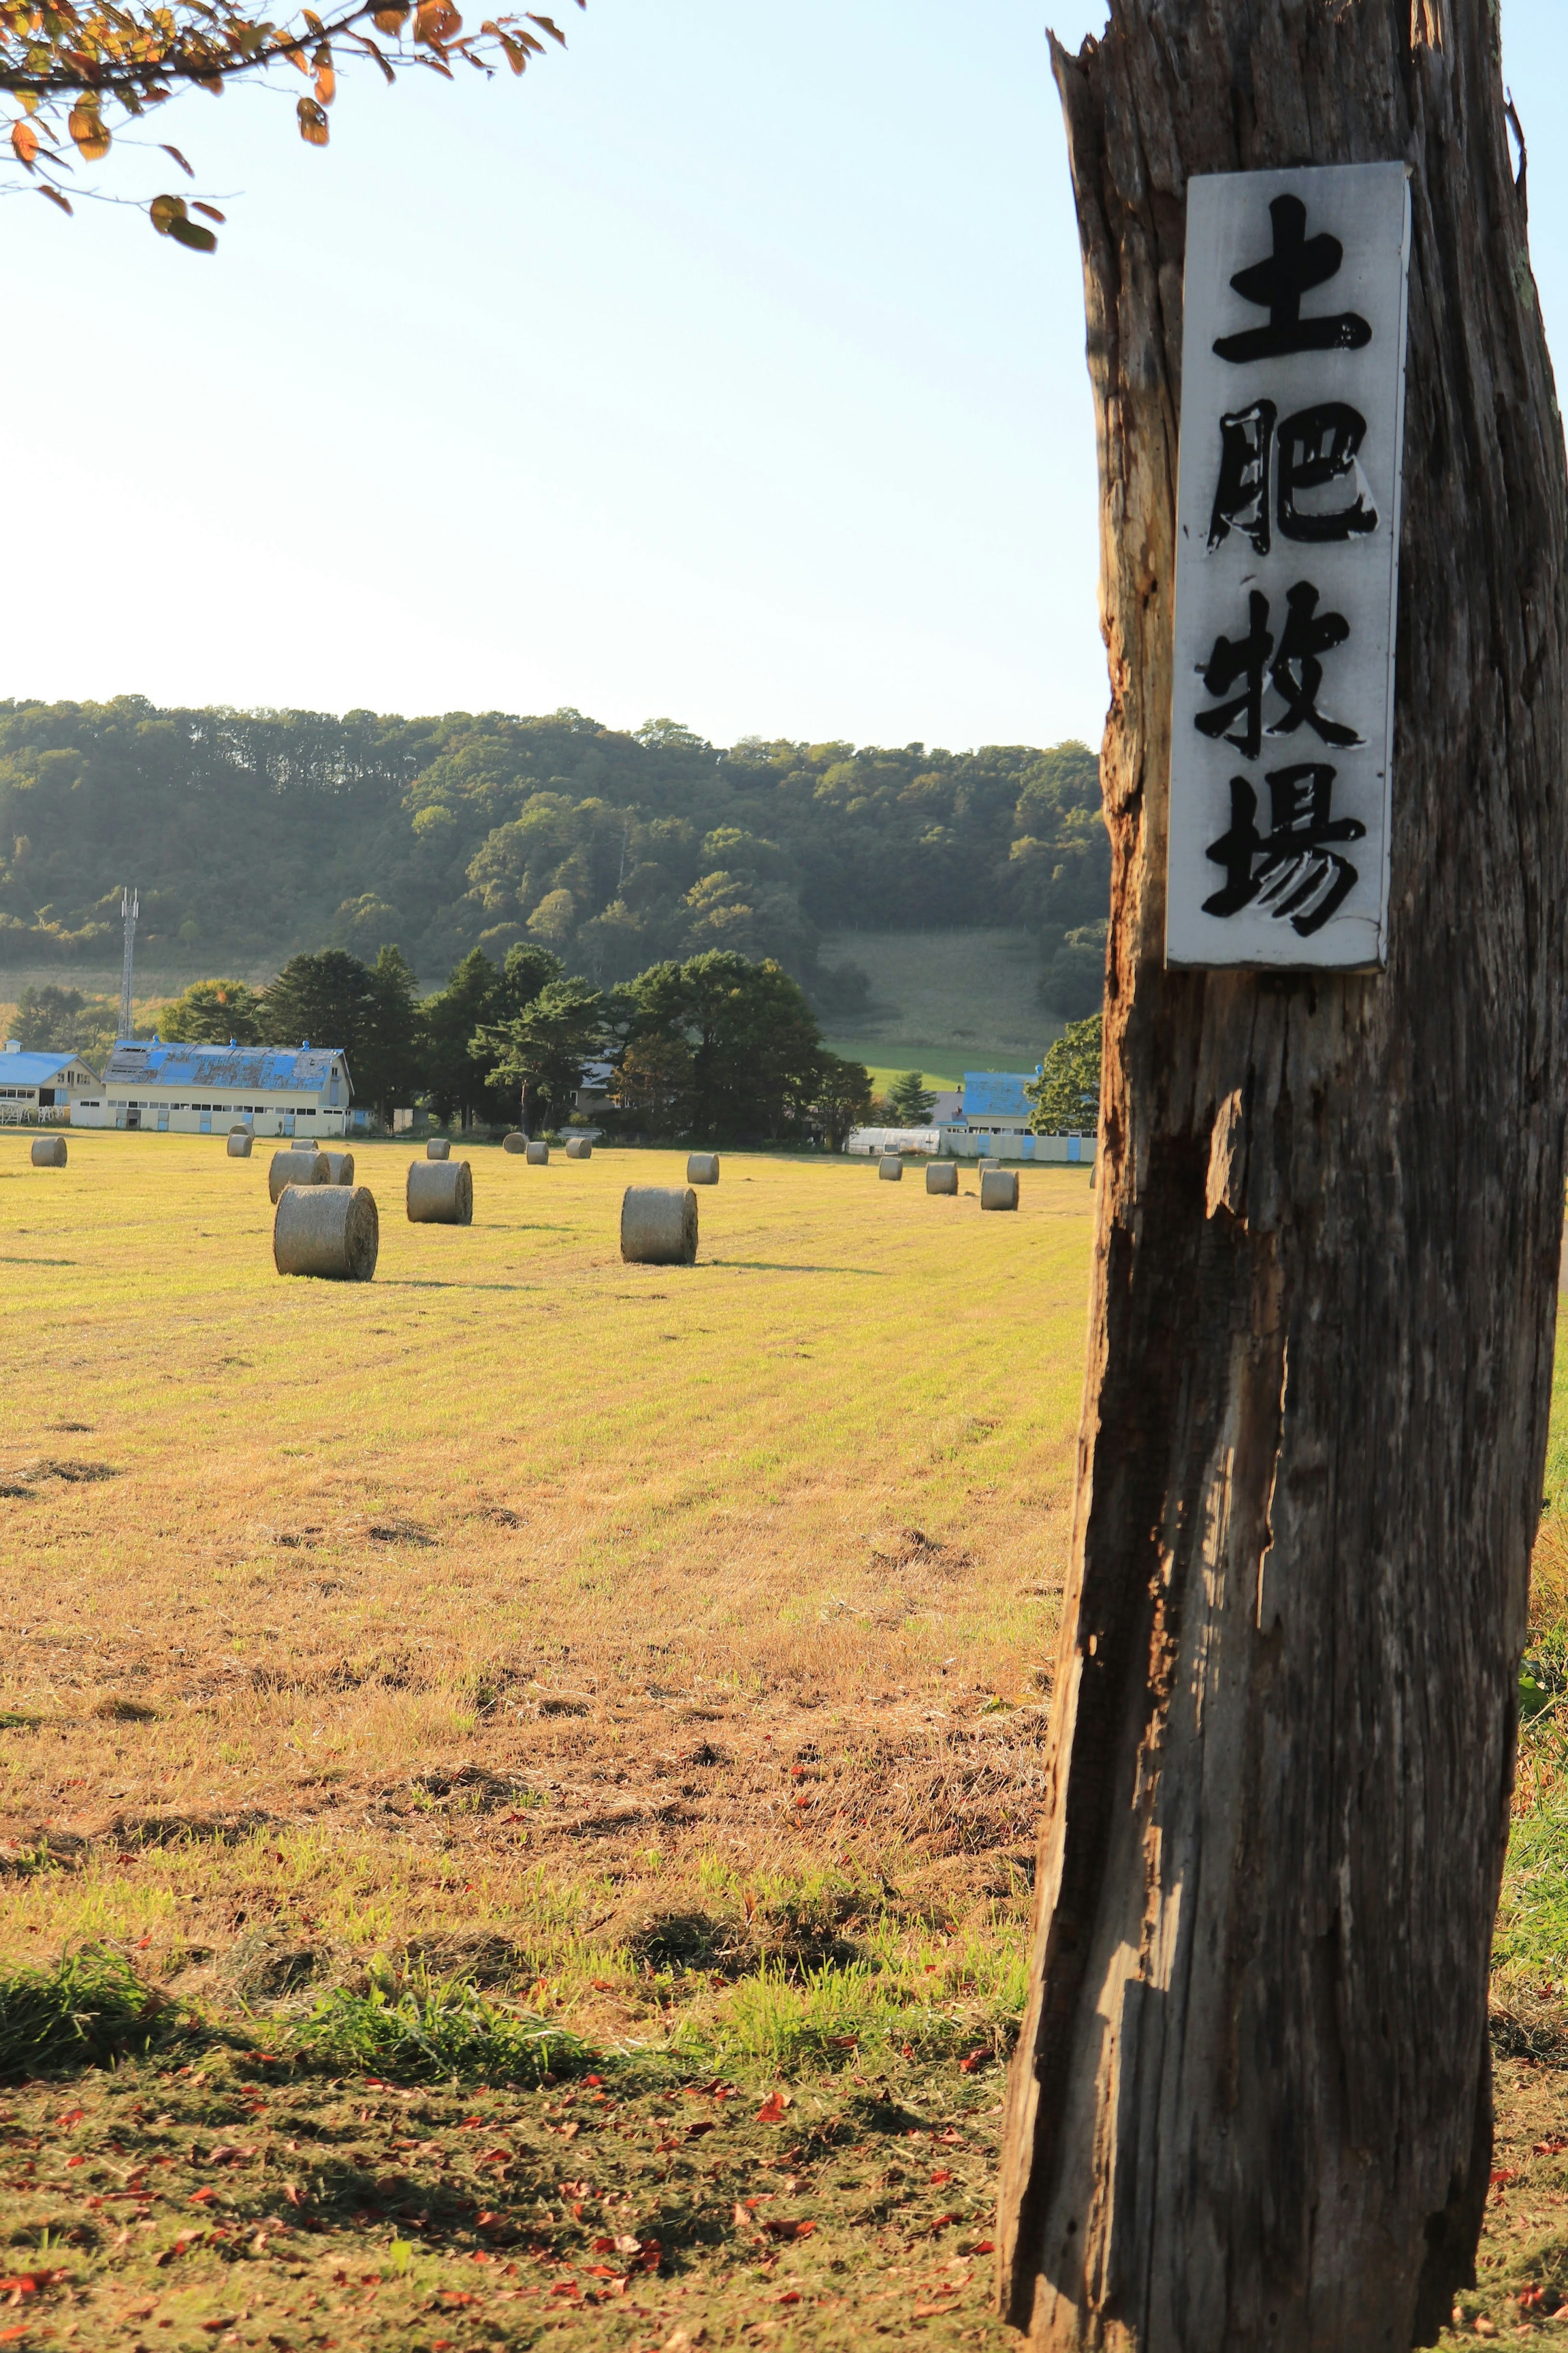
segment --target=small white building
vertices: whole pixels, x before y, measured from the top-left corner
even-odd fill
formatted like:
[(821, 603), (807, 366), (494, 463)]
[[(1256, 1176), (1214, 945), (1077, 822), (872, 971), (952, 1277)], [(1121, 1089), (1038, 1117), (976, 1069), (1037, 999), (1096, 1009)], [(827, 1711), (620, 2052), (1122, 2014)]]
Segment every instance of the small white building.
[(79, 1108), (85, 1108), (89, 1098), (100, 1097), (100, 1082), (87, 1064), (73, 1053), (47, 1050), (24, 1050), (17, 1040), (6, 1040), (0, 1055), (0, 1124), (76, 1118)]
[(345, 1057), (340, 1049), (230, 1047), (159, 1041), (119, 1040), (108, 1060), (99, 1100), (73, 1113), (73, 1124), (196, 1134), (221, 1133), (242, 1124), (259, 1136), (339, 1136), (349, 1128), (352, 1085)]

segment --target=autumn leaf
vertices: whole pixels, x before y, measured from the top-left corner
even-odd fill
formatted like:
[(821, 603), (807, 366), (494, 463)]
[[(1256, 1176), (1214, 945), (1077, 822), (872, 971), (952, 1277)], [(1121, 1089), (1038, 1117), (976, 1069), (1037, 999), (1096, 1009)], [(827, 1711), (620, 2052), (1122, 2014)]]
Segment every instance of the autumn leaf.
[(27, 121), (18, 121), (12, 123), (10, 138), (13, 152), (18, 161), (28, 170), (32, 170), (38, 150), (39, 142), (37, 134)]
[(315, 53), (312, 62), (315, 69), (315, 91), (318, 99), (323, 106), (331, 105), (335, 95), (335, 77), (330, 46), (324, 41)]
[(85, 161), (96, 162), (108, 153), (110, 143), (110, 134), (100, 120), (97, 96), (84, 93), (68, 115), (68, 132)]
[(329, 143), (330, 127), (324, 109), (313, 99), (302, 98), (298, 102), (297, 110), (301, 137), (308, 143), (322, 147)]
[(185, 218), (187, 210), (184, 199), (177, 195), (165, 194), (153, 198), (149, 207), (150, 217), (154, 229), (161, 235), (170, 235), (175, 220)]
[(397, 35), (401, 31), (404, 22), (410, 11), (407, 6), (380, 7), (373, 11), (372, 21), (380, 31), (390, 36)]
[(188, 177), (194, 177), (194, 170), (179, 149), (165, 142), (161, 142), (164, 153), (168, 154), (176, 163)]
[(222, 225), (226, 222), (226, 216), (216, 206), (200, 200), (193, 200), (193, 208)]
[(529, 21), (538, 26), (563, 47), (566, 44), (564, 36), (551, 18), (528, 12)]
[(415, 39), (425, 44), (447, 43), (460, 32), (462, 20), (458, 11), (449, 5), (449, 0), (419, 0), (415, 14)]
[(775, 2089), (765, 2100), (757, 2112), (756, 2120), (760, 2122), (774, 2123), (782, 2121), (789, 2103), (789, 2095), (781, 2089)]
[(762, 2228), (772, 2237), (789, 2242), (799, 2241), (814, 2233), (816, 2226), (816, 2221), (787, 2218), (769, 2218), (763, 2221)]

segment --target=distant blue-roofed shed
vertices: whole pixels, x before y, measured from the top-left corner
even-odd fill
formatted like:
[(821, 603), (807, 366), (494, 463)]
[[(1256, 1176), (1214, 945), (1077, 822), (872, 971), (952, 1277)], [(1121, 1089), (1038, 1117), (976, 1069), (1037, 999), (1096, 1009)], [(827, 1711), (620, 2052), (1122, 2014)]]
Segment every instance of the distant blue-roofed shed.
[(242, 1124), (260, 1136), (342, 1136), (351, 1124), (352, 1083), (345, 1055), (340, 1048), (222, 1047), (154, 1039), (117, 1041), (104, 1069), (101, 1109), (75, 1124), (184, 1133), (222, 1133)]
[(1035, 1076), (1034, 1072), (966, 1071), (963, 1076), (963, 1115), (966, 1124), (995, 1119), (1026, 1124), (1031, 1107), (1024, 1092)]
[(16, 1040), (7, 1040), (0, 1056), (0, 1124), (58, 1121), (68, 1114), (74, 1123), (79, 1105), (100, 1092), (98, 1081), (89, 1067), (75, 1053), (52, 1050), (23, 1050)]

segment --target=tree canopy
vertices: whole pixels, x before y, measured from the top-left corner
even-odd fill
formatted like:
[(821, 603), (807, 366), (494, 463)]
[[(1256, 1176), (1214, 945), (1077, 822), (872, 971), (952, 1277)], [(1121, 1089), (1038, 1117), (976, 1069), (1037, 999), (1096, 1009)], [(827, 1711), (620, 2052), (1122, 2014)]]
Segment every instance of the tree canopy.
[[(184, 88), (198, 87), (218, 96), (230, 79), (263, 78), (279, 67), (300, 72), (310, 88), (295, 103), (296, 128), (308, 145), (326, 147), (341, 65), (368, 59), (391, 84), (401, 69), (416, 68), (451, 80), (459, 64), (490, 76), (502, 60), (519, 76), (543, 48), (539, 32), (564, 47), (564, 37), (550, 16), (502, 15), (468, 32), (452, 0), (347, 0), (323, 16), (305, 6), (277, 23), (226, 0), (0, 0), (0, 88), (17, 107), (8, 123), (10, 158), (43, 197), (69, 216), (78, 164), (98, 166), (109, 156), (118, 131), (164, 105)], [(187, 250), (212, 253), (225, 215), (208, 201), (167, 192), (129, 200), (95, 185), (85, 194), (142, 204), (155, 231)], [(188, 180), (195, 170), (177, 146), (158, 141), (140, 147), (169, 158)]]
[(1098, 1014), (1068, 1026), (1047, 1050), (1039, 1074), (1025, 1090), (1031, 1105), (1029, 1129), (1036, 1134), (1085, 1133), (1096, 1129), (1099, 1118), (1102, 1042), (1102, 1017)]
[[(330, 943), (363, 958), (395, 939), (427, 978), (479, 946), (494, 963), (524, 944), (609, 989), (661, 962), (687, 963), (712, 950), (776, 962), (804, 985), (823, 1018), (852, 1014), (866, 984), (850, 969), (824, 967), (818, 949), (826, 930), (1002, 925), (1032, 927), (1047, 964), (1081, 928), (1104, 923), (1110, 860), (1094, 754), (1081, 744), (951, 751), (746, 739), (724, 750), (665, 720), (623, 733), (567, 710), (535, 719), (496, 713), (424, 718), (159, 709), (135, 697), (100, 704), (0, 702), (0, 965), (118, 961), (120, 886), (140, 884), (142, 954), (242, 971)], [(1099, 1003), (1099, 959), (1090, 953), (1087, 1002), (1071, 997), (1060, 1009), (1086, 1013)]]

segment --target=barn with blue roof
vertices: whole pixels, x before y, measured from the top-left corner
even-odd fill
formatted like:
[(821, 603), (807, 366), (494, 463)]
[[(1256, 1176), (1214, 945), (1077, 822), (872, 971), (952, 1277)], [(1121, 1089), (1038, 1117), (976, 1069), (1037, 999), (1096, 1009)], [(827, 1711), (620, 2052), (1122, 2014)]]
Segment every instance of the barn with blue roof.
[(95, 1096), (101, 1103), (100, 1084), (89, 1066), (75, 1053), (54, 1050), (25, 1050), (17, 1040), (9, 1039), (0, 1054), (0, 1124), (49, 1123), (62, 1120), (68, 1114), (74, 1124), (79, 1112)]
[(165, 1042), (155, 1038), (149, 1041), (118, 1040), (105, 1066), (100, 1109), (73, 1119), (73, 1124), (199, 1134), (222, 1133), (235, 1126), (247, 1126), (258, 1136), (331, 1137), (343, 1135), (351, 1121), (352, 1084), (346, 1057), (339, 1048), (284, 1048)]

